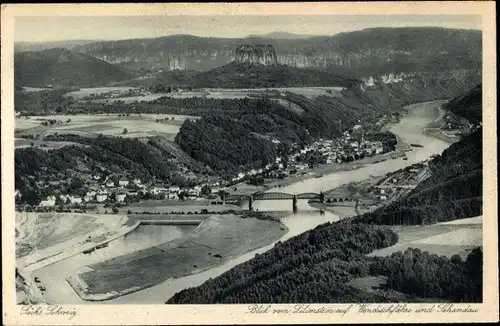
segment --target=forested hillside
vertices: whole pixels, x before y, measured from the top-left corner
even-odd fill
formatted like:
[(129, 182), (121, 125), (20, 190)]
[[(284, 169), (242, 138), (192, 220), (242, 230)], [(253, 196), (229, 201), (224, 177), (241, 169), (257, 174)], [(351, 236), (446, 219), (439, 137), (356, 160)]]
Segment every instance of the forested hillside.
[(272, 66), (267, 66), (254, 64), (237, 63), (233, 62), (223, 66), (213, 69), (209, 71), (200, 73), (185, 81), (186, 85), (172, 85), (175, 86), (184, 86), (188, 85), (194, 88), (258, 88), (281, 87), (302, 87), (325, 86), (348, 87), (358, 83), (353, 79), (348, 79), (331, 72), (327, 72), (310, 68), (297, 68), (284, 65)]
[(101, 86), (111, 82), (130, 79), (133, 73), (129, 71), (88, 55), (60, 48), (56, 48), (37, 52), (21, 52), (15, 54), (14, 63), (15, 85), (24, 86), (46, 86), (51, 85), (56, 86)]
[(444, 106), (444, 109), (448, 110), (470, 121), (471, 123), (476, 124), (482, 122), (482, 83), (474, 88), (453, 99)]

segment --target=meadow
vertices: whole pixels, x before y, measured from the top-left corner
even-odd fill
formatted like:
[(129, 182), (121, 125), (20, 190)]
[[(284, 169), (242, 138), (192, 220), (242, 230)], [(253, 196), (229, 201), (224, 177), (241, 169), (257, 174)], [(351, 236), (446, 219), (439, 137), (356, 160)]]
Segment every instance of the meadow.
[[(268, 88), (240, 89), (201, 89), (190, 91), (167, 93), (158, 93), (118, 98), (96, 99), (91, 101), (95, 103), (107, 103), (115, 101), (122, 101), (126, 103), (139, 102), (146, 102), (155, 100), (161, 97), (183, 98), (200, 97), (223, 99), (233, 99), (249, 97), (257, 97), (269, 91), (286, 92), (292, 92), (310, 98), (314, 98), (319, 96), (340, 97), (343, 88), (339, 87), (285, 87), (281, 88)], [(111, 87), (107, 88), (99, 88), (81, 89), (80, 91), (72, 92), (68, 94), (72, 96), (76, 99), (80, 99), (93, 93), (96, 94), (112, 91), (125, 91), (131, 88), (123, 87)]]
[[(70, 116), (60, 115), (38, 117), (34, 116), (29, 119), (23, 118), (16, 118), (15, 124), (16, 132), (16, 136), (31, 135), (39, 135), (42, 137), (47, 135), (56, 133), (61, 134), (75, 134), (83, 136), (96, 136), (100, 134), (111, 136), (120, 136), (130, 138), (136, 138), (158, 136), (162, 136), (172, 141), (179, 131), (179, 128), (186, 119), (197, 119), (196, 117), (192, 117), (177, 115), (151, 114), (143, 114), (141, 115), (120, 116), (118, 115), (74, 115)], [(60, 121), (55, 124), (46, 126), (42, 125), (43, 120), (52, 120)], [(15, 147), (27, 147), (27, 142), (18, 141)], [(157, 119), (163, 119), (158, 122)]]
[(125, 92), (134, 88), (130, 87), (94, 87), (92, 88), (82, 88), (77, 91), (70, 92), (66, 94), (66, 96), (70, 96), (76, 99), (80, 99), (84, 97), (88, 96), (92, 94), (99, 94), (116, 91)]
[(397, 244), (393, 246), (374, 251), (368, 256), (383, 256), (390, 255), (395, 252), (403, 251), (410, 247), (413, 248), (418, 248), (423, 251), (427, 251), (433, 254), (444, 255), (449, 258), (456, 254), (465, 259), (472, 249), (482, 245), (482, 217), (472, 217), (449, 222), (438, 223), (433, 225), (421, 226), (394, 226), (393, 229), (399, 234), (399, 240)]

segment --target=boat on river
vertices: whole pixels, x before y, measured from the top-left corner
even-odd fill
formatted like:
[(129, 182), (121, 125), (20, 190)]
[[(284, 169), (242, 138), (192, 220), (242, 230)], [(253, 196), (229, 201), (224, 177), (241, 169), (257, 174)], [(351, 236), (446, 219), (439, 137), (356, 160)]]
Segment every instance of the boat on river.
[(95, 251), (97, 249), (94, 247), (90, 249), (88, 249), (83, 251), (83, 254), (89, 254)]
[(108, 243), (106, 242), (107, 243), (103, 243), (101, 244), (96, 246), (96, 249), (100, 249), (103, 248), (108, 247)]
[(419, 148), (423, 147), (423, 145), (417, 144), (412, 143), (411, 145), (410, 143), (410, 146), (415, 147), (421, 147)]

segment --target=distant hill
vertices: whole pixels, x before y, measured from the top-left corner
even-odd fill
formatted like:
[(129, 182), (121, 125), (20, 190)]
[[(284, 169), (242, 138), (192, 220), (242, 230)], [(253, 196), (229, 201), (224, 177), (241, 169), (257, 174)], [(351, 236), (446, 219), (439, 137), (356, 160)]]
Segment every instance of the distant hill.
[(482, 83), (474, 88), (467, 92), (453, 99), (444, 105), (444, 108), (466, 119), (475, 124), (482, 122)]
[(74, 48), (74, 47), (96, 42), (96, 40), (66, 40), (62, 41), (58, 41), (38, 42), (14, 42), (14, 52), (40, 51), (55, 48), (63, 48), (70, 49)]
[(312, 37), (316, 37), (319, 35), (307, 35), (290, 33), (281, 31), (276, 31), (278, 32), (267, 33), (269, 34), (257, 35), (249, 35), (248, 38), (255, 38), (274, 39), (303, 39)]
[(254, 88), (277, 87), (296, 87), (329, 86), (348, 87), (357, 83), (357, 81), (352, 79), (347, 79), (341, 76), (314, 69), (301, 68), (297, 68), (284, 65), (270, 66), (256, 64), (236, 63), (234, 62), (227, 65), (204, 72), (200, 73), (194, 77), (195, 81), (192, 86), (201, 87), (236, 88)]
[(16, 53), (14, 59), (15, 84), (23, 86), (45, 86), (49, 85), (58, 86), (90, 86), (94, 85), (99, 86), (105, 85), (111, 82), (123, 80), (131, 78), (132, 74), (131, 72), (85, 54), (79, 53), (65, 49), (59, 48), (33, 52), (24, 52)]
[(305, 38), (275, 37), (284, 34), (278, 33), (265, 37), (231, 39), (227, 38), (208, 38), (185, 35), (174, 35), (158, 38), (97, 42), (75, 47), (75, 51), (86, 53), (111, 63), (137, 70), (142, 68), (146, 70), (190, 70), (205, 71), (225, 65), (234, 60), (234, 49), (240, 45), (251, 43), (270, 44), (275, 48), (278, 63), (294, 67), (329, 69), (334, 72), (350, 72), (353, 76), (360, 77), (374, 76), (386, 73), (415, 72), (430, 71), (437, 72), (452, 69), (480, 69), (482, 57), (482, 31), (451, 29), (432, 27), (408, 27), (406, 28), (374, 28), (328, 36), (321, 36)]
[(117, 85), (134, 86), (144, 85), (150, 87), (160, 84), (173, 87), (200, 88), (256, 88), (279, 87), (312, 87), (316, 86), (347, 87), (358, 84), (361, 81), (351, 78), (347, 78), (334, 72), (328, 72), (310, 68), (297, 68), (284, 65), (278, 65), (268, 66), (260, 64), (231, 62), (229, 64), (203, 72), (198, 72), (191, 70), (179, 70), (167, 71), (157, 74), (157, 77), (148, 79), (136, 79), (114, 84)]

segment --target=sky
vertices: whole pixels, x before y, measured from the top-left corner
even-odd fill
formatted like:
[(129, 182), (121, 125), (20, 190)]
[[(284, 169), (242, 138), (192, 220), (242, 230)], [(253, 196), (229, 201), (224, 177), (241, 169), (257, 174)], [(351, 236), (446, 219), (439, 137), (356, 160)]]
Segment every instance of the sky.
[(441, 27), (467, 29), (481, 29), (481, 17), (477, 15), (392, 15), (346, 15), (298, 16), (294, 15), (278, 16), (117, 16), (71, 17), (67, 16), (45, 17), (16, 17), (14, 31), (16, 42), (40, 42), (70, 40), (115, 40), (139, 38), (151, 38), (179, 34), (187, 34), (204, 37), (236, 38), (256, 34), (260, 35), (278, 31), (298, 34), (313, 35), (329, 35), (375, 27), (437, 26)]

